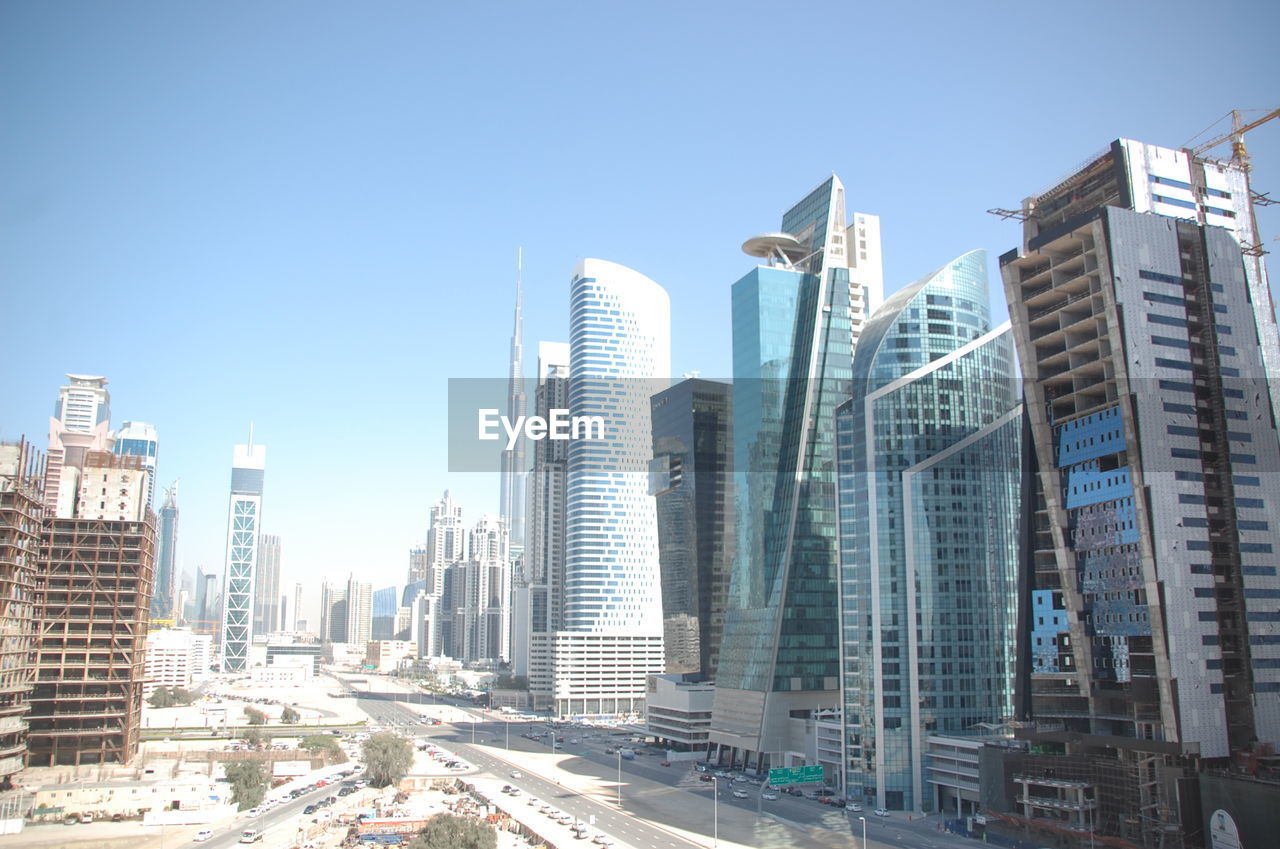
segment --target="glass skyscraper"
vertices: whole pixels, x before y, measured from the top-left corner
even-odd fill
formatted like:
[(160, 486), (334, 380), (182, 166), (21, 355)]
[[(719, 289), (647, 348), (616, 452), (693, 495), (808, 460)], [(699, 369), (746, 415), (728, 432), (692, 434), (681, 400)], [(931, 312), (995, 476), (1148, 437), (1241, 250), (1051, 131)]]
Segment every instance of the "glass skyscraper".
[(845, 743), (847, 795), (892, 810), (936, 810), (938, 801), (925, 794), (924, 737), (932, 733), (963, 733), (980, 724), (1008, 721), (1013, 713), (1012, 676), (1017, 614), (1016, 581), (1020, 481), (1021, 407), (1009, 327), (990, 328), (984, 252), (974, 250), (893, 294), (868, 322), (853, 361), (852, 398), (837, 410)]
[(693, 378), (686, 379), (652, 397), (651, 408), (654, 459), (651, 468), (651, 490), (656, 497), (661, 574), (666, 671), (704, 680), (714, 678), (725, 611), (729, 567), (733, 550), (732, 525), (731, 435), (732, 388), (729, 384)]
[(719, 659), (711, 733), (714, 756), (755, 769), (784, 765), (788, 719), (834, 706), (839, 700), (839, 646), (835, 492), (834, 409), (849, 396), (852, 347), (868, 308), (880, 299), (879, 242), (866, 234), (876, 232), (874, 216), (855, 214), (854, 224), (846, 224), (844, 186), (833, 175), (782, 216), (783, 231), (749, 239), (743, 250), (767, 261), (734, 284), (732, 294), (734, 391), (733, 456), (737, 540)]

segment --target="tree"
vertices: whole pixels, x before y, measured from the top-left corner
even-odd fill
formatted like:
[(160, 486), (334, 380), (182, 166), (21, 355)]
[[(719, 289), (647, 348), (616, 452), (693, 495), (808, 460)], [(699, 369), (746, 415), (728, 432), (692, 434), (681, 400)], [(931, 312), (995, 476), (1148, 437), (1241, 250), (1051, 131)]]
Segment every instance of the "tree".
[(308, 750), (314, 752), (331, 753), (335, 756), (341, 754), (341, 749), (337, 739), (330, 735), (309, 735), (301, 740), (299, 744), (299, 748)]
[(280, 717), (280, 722), (283, 724), (296, 724), (300, 718), (300, 714), (290, 706), (285, 706), (282, 711)]
[(256, 727), (252, 727), (245, 733), (244, 738), (247, 743), (252, 746), (260, 746), (265, 744), (269, 738), (262, 730)]
[(497, 836), (494, 827), (480, 821), (450, 814), (438, 814), (427, 821), (426, 825), (408, 846), (408, 849), (497, 849)]
[(385, 787), (399, 780), (408, 771), (413, 759), (413, 749), (409, 740), (397, 734), (386, 732), (371, 735), (363, 744), (363, 754), (366, 767), (366, 778), (373, 787)]
[(190, 705), (194, 700), (194, 695), (189, 691), (184, 688), (179, 687), (175, 687), (170, 690), (171, 697), (176, 705)]
[(173, 694), (168, 687), (161, 686), (157, 688), (148, 699), (149, 704), (155, 708), (166, 708), (174, 706), (176, 701)]
[(250, 725), (265, 725), (267, 718), (265, 713), (253, 707), (244, 707), (244, 714), (247, 718)]
[(262, 802), (266, 791), (266, 783), (261, 764), (255, 761), (239, 761), (226, 765), (225, 774), (232, 787), (233, 793), (232, 801), (242, 810), (255, 807)]

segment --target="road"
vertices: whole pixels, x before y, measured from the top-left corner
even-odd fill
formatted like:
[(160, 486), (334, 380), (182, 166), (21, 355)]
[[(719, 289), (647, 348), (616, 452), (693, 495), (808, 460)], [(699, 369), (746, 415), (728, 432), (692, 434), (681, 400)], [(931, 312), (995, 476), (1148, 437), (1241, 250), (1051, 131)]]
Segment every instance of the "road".
[[(597, 828), (640, 849), (689, 849), (712, 846), (717, 824), (720, 840), (763, 849), (862, 849), (862, 824), (856, 817), (866, 816), (869, 849), (973, 849), (974, 842), (937, 832), (938, 816), (910, 821), (897, 812), (887, 820), (823, 806), (814, 801), (785, 795), (774, 801), (761, 801), (758, 787), (746, 785), (750, 798), (733, 798), (726, 781), (719, 781), (719, 805), (713, 803), (714, 782), (702, 782), (688, 765), (659, 766), (660, 757), (641, 756), (622, 763), (622, 810), (618, 809), (610, 790), (597, 790), (595, 799), (570, 788), (586, 783), (616, 789), (618, 758), (604, 753), (604, 747), (618, 744), (604, 730), (562, 729), (558, 735), (580, 741), (578, 745), (557, 745), (557, 754), (570, 756), (553, 767), (525, 768), (529, 756), (540, 755), (544, 761), (551, 747), (520, 736), (529, 729), (545, 730), (545, 724), (505, 720), (461, 701), (407, 690), (405, 683), (370, 676), (369, 685), (379, 691), (356, 694), (359, 706), (377, 723), (436, 739), (481, 769), (584, 821), (594, 816)], [(473, 720), (431, 727), (419, 724), (419, 713), (395, 702), (427, 705), (448, 704), (467, 713)], [(524, 773), (520, 780), (508, 777), (514, 768)]]
[[(282, 828), (291, 836), (295, 835), (302, 820), (302, 811), (306, 806), (335, 793), (337, 787), (330, 785), (312, 791), (280, 805), (272, 810), (253, 818), (238, 814), (232, 824), (215, 828), (215, 836), (200, 845), (209, 849), (226, 849), (237, 845), (243, 831), (251, 828), (266, 833)], [(267, 834), (268, 841), (271, 835)]]

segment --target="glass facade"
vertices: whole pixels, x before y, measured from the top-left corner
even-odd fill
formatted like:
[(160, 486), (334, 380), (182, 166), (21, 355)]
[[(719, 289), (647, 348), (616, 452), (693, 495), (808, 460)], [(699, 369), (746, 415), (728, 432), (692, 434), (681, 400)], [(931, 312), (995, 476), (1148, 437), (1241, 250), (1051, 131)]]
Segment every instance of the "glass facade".
[[(849, 269), (843, 257), (844, 188), (832, 177), (784, 215), (782, 227), (804, 247), (804, 258), (783, 266), (758, 267), (734, 284), (732, 296), (734, 365), (733, 468), (737, 511), (736, 544), (719, 665), (712, 742), (743, 749), (762, 769), (782, 739), (783, 729), (771, 726), (766, 717), (833, 703), (839, 683), (838, 604), (836, 570), (835, 460), (833, 426), (834, 407), (848, 397), (852, 348)], [(788, 694), (771, 709), (771, 694)], [(760, 699), (727, 691), (752, 691)]]
[(651, 403), (654, 462), (651, 466), (651, 490), (656, 497), (661, 575), (666, 671), (707, 679), (714, 676), (724, 615), (729, 566), (733, 553), (730, 508), (732, 504), (730, 445), (731, 388), (728, 384), (689, 378), (654, 396)]
[(1021, 406), (1009, 329), (990, 329), (984, 251), (964, 255), (895, 294), (875, 314), (864, 331), (853, 361), (852, 398), (837, 411), (845, 735), (848, 795), (893, 810), (933, 810), (935, 800), (925, 798), (923, 773), (924, 737), (931, 733), (964, 733), (979, 724), (1007, 721), (1013, 714), (1013, 653), (1016, 635), (1016, 577), (1020, 499)]

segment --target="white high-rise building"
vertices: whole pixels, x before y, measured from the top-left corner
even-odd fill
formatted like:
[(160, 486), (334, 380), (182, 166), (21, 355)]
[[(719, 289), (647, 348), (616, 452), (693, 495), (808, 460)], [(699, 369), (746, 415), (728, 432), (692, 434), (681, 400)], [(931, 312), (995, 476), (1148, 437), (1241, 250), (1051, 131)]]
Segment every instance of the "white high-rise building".
[(357, 581), (352, 574), (347, 583), (346, 600), (347, 605), (346, 642), (358, 646), (363, 646), (371, 639), (373, 611), (372, 598), (372, 583)]
[(433, 595), (439, 595), (442, 590), (443, 570), (454, 563), (467, 559), (467, 538), (468, 532), (463, 523), (463, 512), (461, 507), (454, 504), (450, 494), (446, 489), (442, 498), (433, 505), (427, 539), (427, 550), (425, 576), (428, 582), (427, 591)]
[(222, 671), (244, 671), (248, 665), (248, 654), (253, 635), (254, 595), (261, 523), (266, 454), (265, 446), (252, 444), (252, 431), (247, 445), (236, 445), (234, 449), (223, 583), (221, 665)]
[(106, 388), (107, 380), (103, 377), (68, 374), (69, 385), (61, 387), (54, 415), (50, 420), (44, 492), (46, 514), (62, 518), (74, 517), (80, 482), (80, 470), (88, 453), (110, 451), (112, 444), (110, 429), (110, 395)]
[(575, 269), (571, 284), (570, 359), (573, 381), (569, 394), (570, 416), (602, 418), (604, 426), (602, 437), (569, 439), (566, 503), (564, 626), (554, 637), (556, 711), (561, 715), (630, 714), (643, 708), (647, 676), (664, 671), (662, 612), (655, 504), (648, 492), (647, 465), (652, 456), (650, 397), (668, 385), (670, 370), (670, 299), (663, 288), (638, 272), (607, 261), (586, 258)]

